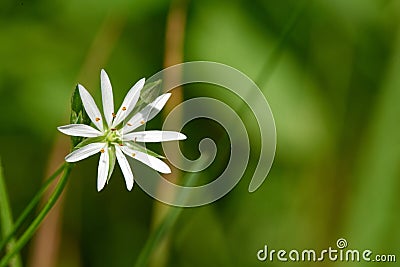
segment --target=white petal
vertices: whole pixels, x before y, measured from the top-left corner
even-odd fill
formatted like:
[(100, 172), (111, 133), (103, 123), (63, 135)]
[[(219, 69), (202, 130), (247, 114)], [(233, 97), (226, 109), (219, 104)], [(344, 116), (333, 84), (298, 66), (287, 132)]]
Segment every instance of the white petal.
[(127, 94), (120, 108), (117, 113), (116, 117), (112, 125), (112, 127), (114, 127), (121, 123), (132, 111), (136, 104), (138, 100), (140, 95), (140, 91), (141, 91), (145, 83), (145, 78), (143, 78), (137, 82), (130, 90)]
[(139, 151), (131, 149), (130, 148), (126, 146), (122, 146), (121, 149), (125, 154), (147, 165), (155, 170), (160, 172), (163, 173), (171, 173), (171, 171), (168, 165), (159, 159), (155, 157)]
[(65, 160), (68, 162), (76, 162), (86, 158), (95, 154), (99, 152), (103, 148), (105, 144), (103, 143), (92, 143), (85, 146), (74, 151), (65, 157)]
[(182, 140), (187, 139), (185, 135), (181, 133), (173, 131), (159, 131), (153, 130), (155, 131), (146, 131), (134, 132), (127, 134), (126, 133), (123, 137), (123, 141), (128, 141), (147, 142), (161, 142), (177, 140)]
[(100, 131), (103, 131), (103, 126), (102, 117), (100, 112), (94, 100), (87, 90), (81, 85), (79, 84), (78, 86), (83, 105), (88, 115), (91, 120), (97, 127)]
[(134, 177), (127, 159), (118, 146), (115, 146), (116, 156), (121, 169), (125, 179), (127, 189), (130, 191), (132, 190), (134, 182)]
[(157, 98), (151, 103), (144, 108), (139, 112), (133, 116), (123, 128), (122, 131), (123, 133), (127, 133), (131, 132), (141, 125), (155, 117), (161, 110), (165, 105), (171, 95), (171, 93), (167, 93), (162, 95)]
[(61, 126), (57, 128), (59, 131), (67, 135), (73, 136), (88, 137), (97, 137), (102, 135), (102, 133), (96, 129), (90, 126), (83, 124), (68, 124), (70, 125)]
[(103, 68), (101, 71), (101, 84), (102, 100), (104, 115), (106, 121), (108, 126), (110, 126), (112, 122), (114, 109), (113, 95), (111, 83), (107, 74)]
[(97, 188), (98, 191), (101, 191), (104, 187), (107, 181), (109, 168), (110, 164), (109, 152), (107, 147), (106, 145), (103, 149), (104, 152), (102, 152), (99, 160), (98, 169)]

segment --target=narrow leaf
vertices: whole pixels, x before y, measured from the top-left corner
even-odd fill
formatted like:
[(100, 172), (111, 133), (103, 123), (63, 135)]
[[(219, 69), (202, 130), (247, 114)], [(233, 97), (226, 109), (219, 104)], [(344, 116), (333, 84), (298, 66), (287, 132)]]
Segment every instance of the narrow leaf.
[[(91, 121), (84, 108), (79, 92), (78, 86), (76, 86), (71, 98), (71, 106), (70, 123), (73, 124), (83, 124), (90, 125)], [(73, 147), (80, 143), (80, 142), (85, 138), (81, 137), (72, 136), (71, 138), (72, 144)]]
[(162, 88), (161, 83), (162, 85), (162, 81), (160, 78), (159, 80), (152, 82), (146, 82), (140, 94), (139, 99), (130, 115), (127, 117), (130, 118), (144, 107), (155, 100), (157, 97), (161, 95)]
[[(13, 221), (12, 214), (9, 201), (3, 174), (1, 162), (0, 163), (0, 214), (1, 230), (1, 234), (4, 239), (13, 229)], [(10, 266), (14, 267), (18, 267), (22, 266), (22, 262), (19, 254), (16, 254), (10, 262)], [(15, 239), (13, 237), (6, 247), (8, 251), (12, 249), (15, 243)]]
[(161, 83), (162, 83), (161, 79), (153, 82), (147, 83), (146, 83), (141, 91), (140, 98), (143, 101), (148, 104), (149, 103), (151, 103), (154, 99), (160, 95), (161, 89)]

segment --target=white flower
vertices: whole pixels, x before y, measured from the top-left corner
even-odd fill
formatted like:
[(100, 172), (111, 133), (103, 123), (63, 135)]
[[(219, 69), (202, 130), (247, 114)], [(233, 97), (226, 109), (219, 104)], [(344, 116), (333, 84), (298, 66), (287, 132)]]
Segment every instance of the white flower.
[(88, 137), (80, 144), (82, 145), (64, 158), (68, 162), (76, 162), (100, 152), (101, 154), (98, 166), (98, 172), (97, 187), (98, 191), (102, 190), (112, 174), (116, 160), (117, 160), (124, 176), (127, 189), (131, 190), (134, 183), (134, 178), (131, 168), (125, 155), (135, 159), (162, 173), (170, 173), (171, 171), (168, 165), (155, 156), (156, 154), (137, 144), (137, 142), (159, 142), (177, 140), (183, 140), (187, 137), (179, 132), (165, 131), (142, 131), (134, 132), (134, 130), (156, 116), (165, 105), (171, 94), (167, 93), (160, 96), (148, 105), (128, 119), (127, 118), (130, 114), (138, 101), (140, 94), (145, 82), (144, 78), (140, 80), (130, 89), (117, 113), (114, 113), (114, 107), (113, 94), (111, 84), (107, 74), (104, 70), (101, 70), (101, 86), (103, 110), (103, 117), (94, 100), (87, 90), (80, 83), (78, 86), (83, 105), (89, 117), (96, 128), (83, 124), (71, 124), (58, 127), (58, 130), (67, 135), (73, 136)]

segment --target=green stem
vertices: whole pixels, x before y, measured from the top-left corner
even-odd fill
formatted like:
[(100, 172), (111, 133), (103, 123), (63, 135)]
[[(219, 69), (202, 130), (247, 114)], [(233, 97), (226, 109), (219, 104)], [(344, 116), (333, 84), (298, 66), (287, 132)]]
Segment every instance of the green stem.
[(163, 221), (157, 229), (150, 235), (137, 260), (135, 267), (142, 267), (147, 266), (148, 261), (152, 252), (153, 252), (157, 245), (160, 240), (162, 240), (165, 235), (169, 230), (175, 222), (183, 208), (174, 207), (170, 207), (167, 215)]
[[(13, 228), (13, 221), (12, 214), (9, 201), (6, 187), (4, 179), (2, 167), (1, 162), (0, 163), (0, 219), (2, 227), (1, 228), (1, 232), (2, 236), (4, 236), (8, 235)], [(10, 262), (10, 266), (16, 267), (20, 267), (22, 266), (22, 262), (19, 254), (15, 255), (11, 263)], [(11, 238), (8, 243), (8, 249), (11, 250), (15, 244), (15, 239)]]
[(57, 201), (64, 189), (68, 180), (69, 175), (72, 169), (72, 165), (66, 163), (64, 170), (64, 172), (52, 194), (49, 199), (44, 206), (32, 223), (22, 235), (16, 242), (14, 247), (6, 254), (0, 262), (0, 267), (6, 267), (8, 263), (11, 259), (17, 252), (21, 250), (34, 234), (40, 225), (43, 220), (54, 205)]
[(14, 236), (23, 223), (39, 202), (46, 191), (55, 178), (58, 177), (61, 172), (65, 169), (66, 165), (66, 163), (64, 163), (48, 178), (42, 186), (41, 188), (23, 211), (19, 217), (16, 221), (12, 230), (8, 232), (8, 233), (7, 237), (3, 239), (0, 243), (0, 251), (2, 251), (6, 245)]
[[(143, 267), (147, 266), (151, 253), (156, 249), (157, 245), (165, 236), (169, 232), (181, 213), (184, 208), (180, 207), (174, 207), (170, 206), (167, 214), (156, 230), (152, 232), (146, 242), (136, 262), (135, 267)], [(188, 181), (183, 185), (189, 187), (195, 185), (197, 173), (191, 173), (185, 176), (183, 180)], [(184, 192), (178, 195), (177, 198), (182, 199), (189, 197), (188, 191), (184, 191)]]

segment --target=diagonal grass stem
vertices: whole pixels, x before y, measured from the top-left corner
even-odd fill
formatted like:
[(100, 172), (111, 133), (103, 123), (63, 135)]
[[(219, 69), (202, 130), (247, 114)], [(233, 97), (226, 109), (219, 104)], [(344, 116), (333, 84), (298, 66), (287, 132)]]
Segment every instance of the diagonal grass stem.
[(30, 239), (34, 234), (48, 213), (55, 204), (63, 191), (67, 183), (69, 175), (72, 169), (72, 165), (67, 163), (63, 165), (62, 171), (63, 169), (63, 174), (49, 199), (46, 203), (43, 208), (36, 217), (30, 225), (16, 242), (12, 249), (0, 260), (0, 267), (6, 267), (7, 265), (14, 255), (20, 251)]
[(55, 178), (59, 176), (65, 168), (66, 167), (66, 163), (64, 163), (47, 179), (40, 189), (33, 198), (28, 205), (23, 211), (16, 221), (12, 230), (8, 232), (8, 234), (0, 243), (0, 252), (4, 249), (6, 245), (13, 237), (20, 228), (25, 220), (26, 220), (29, 214), (30, 214), (40, 201), (42, 197)]

